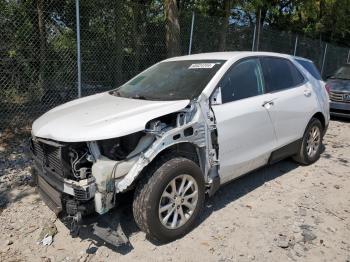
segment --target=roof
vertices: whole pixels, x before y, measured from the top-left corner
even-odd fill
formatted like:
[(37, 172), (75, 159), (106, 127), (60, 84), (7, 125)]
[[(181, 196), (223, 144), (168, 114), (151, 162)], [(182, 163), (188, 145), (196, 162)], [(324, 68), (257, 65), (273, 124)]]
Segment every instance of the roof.
[(190, 55), (174, 57), (170, 58), (164, 61), (170, 61), (191, 60), (228, 60), (233, 59), (239, 56), (239, 57), (246, 56), (270, 56), (283, 57), (292, 58), (293, 56), (286, 54), (277, 53), (271, 52), (262, 52), (242, 51), (234, 51), (230, 52), (219, 52), (203, 53)]
[(293, 56), (293, 58), (300, 60), (311, 62), (314, 62), (311, 60), (303, 57), (297, 56)]

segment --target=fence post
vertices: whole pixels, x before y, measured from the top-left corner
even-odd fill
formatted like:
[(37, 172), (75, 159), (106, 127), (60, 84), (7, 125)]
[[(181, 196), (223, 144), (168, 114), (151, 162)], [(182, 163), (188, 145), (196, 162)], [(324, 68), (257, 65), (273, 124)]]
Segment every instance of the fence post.
[(191, 26), (190, 37), (189, 48), (188, 52), (189, 56), (191, 54), (192, 44), (193, 33), (194, 25), (195, 16), (195, 12), (193, 10), (192, 15), (192, 19)]
[(259, 11), (258, 29), (257, 36), (256, 51), (259, 51), (260, 33), (261, 27), (261, 8)]
[(77, 47), (77, 70), (78, 90), (78, 96), (80, 99), (81, 95), (81, 61), (80, 42), (80, 23), (79, 4), (79, 0), (76, 0), (76, 31), (77, 37), (76, 35)]
[(294, 48), (294, 52), (293, 55), (296, 56), (298, 41), (298, 35), (296, 35), (295, 44)]
[(347, 62), (349, 65), (350, 61), (350, 48), (348, 52)]
[(252, 46), (252, 50), (253, 52), (255, 48), (255, 44), (256, 32), (256, 25), (255, 23), (253, 37)]
[(326, 56), (328, 44), (326, 43), (325, 49), (324, 52), (322, 64), (321, 71), (321, 76), (323, 76), (324, 67)]

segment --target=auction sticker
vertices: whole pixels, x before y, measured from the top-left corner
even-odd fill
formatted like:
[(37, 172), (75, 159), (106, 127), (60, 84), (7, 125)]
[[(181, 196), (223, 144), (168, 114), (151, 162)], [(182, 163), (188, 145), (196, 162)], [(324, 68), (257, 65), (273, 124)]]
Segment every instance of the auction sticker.
[(217, 64), (215, 63), (198, 63), (190, 65), (188, 69), (208, 69), (212, 68)]

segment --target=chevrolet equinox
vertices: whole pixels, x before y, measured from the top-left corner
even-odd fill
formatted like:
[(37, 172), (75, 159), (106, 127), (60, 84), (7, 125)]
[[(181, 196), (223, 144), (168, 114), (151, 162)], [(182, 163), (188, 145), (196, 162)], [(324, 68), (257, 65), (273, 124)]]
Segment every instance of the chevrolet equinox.
[[(310, 68), (316, 69), (310, 60), (277, 53), (253, 52), (219, 52), (176, 57), (159, 62), (113, 90), (74, 100), (50, 110), (35, 121), (32, 127), (31, 149), (35, 165), (34, 172), (39, 192), (46, 203), (56, 214), (69, 221), (73, 231), (85, 217), (92, 214), (105, 215), (118, 204), (119, 196), (128, 191), (133, 191), (133, 213), (137, 226), (151, 238), (161, 241), (170, 241), (181, 237), (193, 228), (204, 205), (205, 195), (213, 195), (220, 186), (260, 167), (290, 157), (302, 165), (310, 165), (319, 159), (322, 146), (322, 140), (329, 122), (329, 100), (323, 81), (319, 81)], [(110, 236), (100, 231), (99, 236), (108, 242), (113, 243)]]

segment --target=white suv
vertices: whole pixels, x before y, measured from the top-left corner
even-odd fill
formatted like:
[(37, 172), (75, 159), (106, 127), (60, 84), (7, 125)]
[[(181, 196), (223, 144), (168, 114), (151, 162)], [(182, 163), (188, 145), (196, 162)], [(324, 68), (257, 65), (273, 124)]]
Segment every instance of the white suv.
[[(193, 228), (203, 206), (206, 194), (211, 195), (223, 184), (260, 167), (291, 156), (300, 163), (306, 165), (315, 162), (320, 156), (322, 140), (329, 122), (329, 106), (325, 89), (295, 57), (281, 54), (257, 52), (223, 52), (192, 55), (167, 59), (149, 68), (115, 90), (75, 100), (55, 108), (40, 117), (33, 124), (31, 145), (35, 166), (38, 188), (44, 200), (60, 216), (71, 221), (71, 230), (76, 232), (78, 223), (87, 215), (92, 213), (105, 214), (118, 204), (121, 194), (134, 190), (133, 209), (134, 217), (138, 226), (151, 237), (163, 241), (171, 241), (184, 235)], [(119, 242), (105, 232), (96, 229), (96, 234), (110, 243)]]

